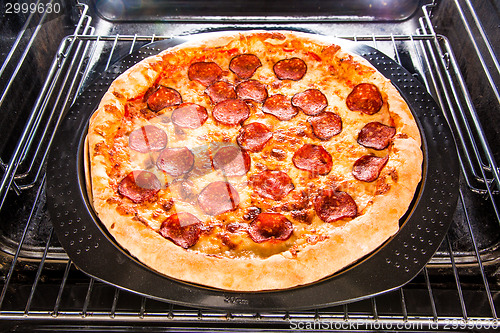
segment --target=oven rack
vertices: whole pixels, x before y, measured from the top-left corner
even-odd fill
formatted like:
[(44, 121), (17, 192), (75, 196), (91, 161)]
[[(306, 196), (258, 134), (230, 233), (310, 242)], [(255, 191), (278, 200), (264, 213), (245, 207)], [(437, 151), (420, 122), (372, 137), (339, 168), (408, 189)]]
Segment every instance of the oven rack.
[[(96, 325), (127, 325), (137, 323), (151, 327), (158, 325), (180, 327), (194, 323), (201, 328), (231, 328), (241, 330), (253, 327), (293, 328), (294, 324), (315, 328), (326, 327), (352, 329), (407, 328), (415, 330), (464, 328), (499, 327), (497, 313), (499, 286), (492, 271), (498, 262), (497, 248), (482, 249), (478, 244), (466, 202), (468, 194), (475, 193), (482, 195), (486, 208), (492, 211), (496, 222), (500, 223), (497, 204), (497, 193), (500, 188), (499, 171), (477, 114), (449, 40), (434, 31), (431, 20), (433, 5), (424, 6), (419, 30), (413, 35), (353, 35), (337, 37), (365, 43), (380, 50), (404, 66), (409, 58), (414, 66), (413, 75), (422, 81), (441, 107), (455, 137), (459, 154), (464, 182), (460, 189), (459, 209), (461, 221), (465, 227), (467, 241), (473, 250), (465, 252), (455, 248), (451, 235), (446, 237), (439, 252), (412, 282), (387, 294), (340, 306), (317, 310), (267, 313), (238, 313), (187, 308), (142, 297), (95, 280), (78, 271), (59, 246), (51, 227), (42, 246), (25, 245), (25, 240), (36, 222), (34, 217), (44, 204), (45, 186), (44, 164), (55, 129), (80, 92), (101, 72), (107, 69), (114, 61), (148, 43), (174, 37), (150, 35), (95, 35), (86, 5), (80, 7), (81, 16), (73, 35), (64, 38), (54, 58), (46, 80), (9, 161), (2, 161), (2, 180), (0, 190), (0, 209), (6, 209), (3, 205), (6, 197), (29, 191), (34, 193), (35, 199), (18, 243), (2, 249), (9, 256), (2, 260), (0, 306), (0, 323), (15, 322), (19, 326), (84, 323)], [(475, 46), (489, 87), (499, 98), (494, 78), (500, 73), (496, 56), (487, 38), (482, 38), (483, 45)], [(483, 29), (469, 0), (464, 9), (458, 0), (455, 5), (465, 14), (460, 17), (468, 31)], [(7, 82), (7, 88), (17, 78), (13, 75)], [(14, 59), (22, 66), (23, 59)], [(485, 48), (489, 51), (485, 54), (479, 50)], [(480, 279), (473, 282), (470, 275)]]

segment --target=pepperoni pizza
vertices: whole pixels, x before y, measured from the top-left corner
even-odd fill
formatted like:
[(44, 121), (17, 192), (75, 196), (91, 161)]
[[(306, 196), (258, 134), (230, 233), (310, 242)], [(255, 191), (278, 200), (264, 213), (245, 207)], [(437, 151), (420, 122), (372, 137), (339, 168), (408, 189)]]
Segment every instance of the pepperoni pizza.
[(281, 289), (311, 283), (331, 275), (376, 249), (399, 230), (399, 220), (407, 211), (421, 177), (422, 154), (420, 134), (409, 108), (392, 84), (365, 60), (320, 37), (302, 33), (251, 31), (224, 34), (184, 43), (139, 62), (114, 80), (91, 119), (88, 133), (91, 188), (94, 208), (103, 224), (120, 245), (139, 260), (158, 272), (180, 280), (228, 290), (248, 291)]

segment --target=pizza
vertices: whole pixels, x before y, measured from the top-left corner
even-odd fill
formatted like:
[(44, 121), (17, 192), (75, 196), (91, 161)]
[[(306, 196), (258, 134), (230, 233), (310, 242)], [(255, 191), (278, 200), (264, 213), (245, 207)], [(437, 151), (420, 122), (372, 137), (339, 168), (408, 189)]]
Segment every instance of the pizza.
[(310, 34), (284, 31), (248, 31), (203, 35), (142, 60), (124, 72), (111, 84), (88, 123), (89, 174), (93, 206), (101, 222), (122, 248), (156, 272), (178, 280), (226, 290), (241, 291), (277, 290), (308, 284), (330, 276), (375, 250), (399, 231), (399, 220), (407, 211), (421, 178), (422, 170), (421, 138), (417, 124), (409, 108), (394, 86), (366, 60), (345, 50), (330, 39)]

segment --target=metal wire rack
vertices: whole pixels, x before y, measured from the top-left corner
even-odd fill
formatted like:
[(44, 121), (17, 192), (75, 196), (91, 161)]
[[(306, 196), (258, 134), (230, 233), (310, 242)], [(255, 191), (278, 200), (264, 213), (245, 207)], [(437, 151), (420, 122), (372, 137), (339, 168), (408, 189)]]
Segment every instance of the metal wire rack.
[[(73, 34), (63, 39), (54, 58), (46, 79), (8, 161), (2, 161), (2, 177), (0, 185), (0, 209), (8, 209), (4, 205), (6, 197), (29, 191), (34, 192), (34, 201), (25, 220), (20, 241), (3, 250), (6, 254), (1, 267), (0, 321), (16, 321), (20, 326), (83, 323), (98, 325), (126, 325), (137, 323), (146, 326), (167, 325), (171, 327), (194, 325), (200, 328), (221, 328), (244, 329), (262, 327), (289, 329), (400, 329), (427, 330), (431, 328), (446, 329), (490, 328), (499, 326), (497, 313), (500, 291), (494, 272), (499, 257), (496, 248), (483, 249), (478, 245), (466, 197), (472, 193), (480, 194), (486, 209), (491, 210), (496, 222), (500, 223), (497, 194), (500, 189), (500, 173), (449, 40), (435, 32), (431, 21), (433, 5), (423, 6), (419, 31), (410, 35), (354, 35), (338, 37), (370, 44), (404, 66), (409, 58), (414, 65), (414, 73), (440, 105), (455, 137), (464, 183), (461, 187), (457, 219), (462, 220), (470, 250), (455, 249), (450, 235), (446, 237), (438, 253), (412, 282), (391, 292), (365, 300), (330, 308), (304, 311), (265, 313), (236, 313), (188, 308), (157, 301), (121, 290), (88, 277), (76, 269), (58, 245), (51, 227), (42, 247), (34, 248), (25, 244), (36, 216), (43, 207), (45, 178), (44, 165), (57, 126), (80, 92), (85, 88), (93, 74), (106, 70), (114, 61), (150, 42), (171, 38), (171, 36), (119, 35), (95, 35), (87, 6), (81, 5), (81, 16)], [(500, 97), (495, 79), (500, 72), (497, 58), (471, 3), (467, 0), (463, 8), (463, 2), (455, 2), (481, 64), (487, 84), (486, 89), (491, 89), (499, 102), (494, 107), (500, 110)], [(5, 81), (0, 101), (0, 108), (18, 72), (7, 78), (3, 71), (7, 63), (13, 61), (22, 67), (31, 42), (16, 60), (13, 55), (27, 29), (23, 29), (0, 70), (0, 78)], [(484, 37), (480, 40), (471, 37), (475, 29)], [(29, 40), (38, 34), (35, 28)], [(43, 15), (38, 25), (43, 24)]]

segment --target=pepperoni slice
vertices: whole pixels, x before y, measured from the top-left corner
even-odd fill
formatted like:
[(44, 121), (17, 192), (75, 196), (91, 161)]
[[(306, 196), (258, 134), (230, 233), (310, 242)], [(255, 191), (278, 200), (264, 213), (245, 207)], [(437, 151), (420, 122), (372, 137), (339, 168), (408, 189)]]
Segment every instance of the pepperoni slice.
[(245, 125), (240, 132), (237, 138), (237, 142), (240, 147), (245, 150), (252, 152), (258, 152), (262, 150), (268, 141), (272, 138), (273, 134), (271, 130), (265, 125), (261, 123), (256, 122)]
[(158, 193), (161, 188), (161, 183), (157, 177), (152, 173), (148, 171), (136, 170), (129, 173), (125, 178), (121, 180), (118, 186), (118, 193), (130, 199), (135, 203), (140, 203), (145, 201), (153, 197)]
[(198, 197), (198, 202), (200, 207), (206, 214), (214, 216), (230, 211), (232, 211), (236, 209), (240, 201), (238, 193), (231, 184), (221, 181), (217, 181), (206, 186), (200, 193)]
[(332, 190), (334, 189), (327, 188), (320, 191), (320, 192), (315, 198), (313, 203), (315, 211), (320, 219), (325, 222), (334, 222), (343, 218), (354, 218), (357, 214), (357, 205), (350, 195), (345, 192)]
[(238, 97), (243, 100), (252, 100), (259, 103), (263, 103), (267, 99), (268, 95), (267, 89), (265, 85), (260, 82), (256, 80), (250, 80), (242, 82), (236, 86), (236, 93)]
[(241, 176), (246, 174), (250, 169), (250, 165), (251, 161), (250, 157), (247, 152), (243, 151), (237, 146), (227, 146), (219, 149), (213, 158), (213, 164), (215, 169), (220, 169), (227, 176)]
[(226, 125), (236, 125), (241, 123), (247, 119), (250, 115), (250, 110), (245, 102), (237, 99), (228, 99), (223, 101), (216, 104), (212, 112), (213, 117), (219, 122)]
[(348, 96), (346, 100), (346, 104), (348, 108), (352, 111), (360, 111), (368, 115), (372, 115), (378, 112), (381, 108), (383, 104), (382, 97), (378, 89), (375, 85), (368, 83), (361, 83), (354, 87), (350, 94)]
[(171, 240), (173, 243), (186, 249), (194, 245), (198, 240), (201, 232), (202, 222), (192, 214), (184, 212), (180, 212), (169, 216), (162, 224), (159, 230), (160, 235), (167, 239)]
[(214, 62), (198, 62), (191, 64), (188, 70), (188, 77), (190, 80), (194, 80), (199, 82), (203, 85), (207, 87), (214, 82), (219, 80), (222, 75), (222, 69)]
[(303, 78), (307, 70), (307, 66), (305, 62), (300, 58), (294, 57), (295, 58), (285, 59), (281, 60), (274, 64), (273, 70), (278, 79), (283, 80), (292, 80), (297, 81)]
[(323, 140), (329, 140), (334, 136), (339, 134), (342, 130), (342, 118), (335, 113), (331, 112), (325, 112), (317, 116), (309, 118), (308, 121), (311, 125), (313, 133), (318, 139)]
[(294, 189), (294, 186), (291, 179), (286, 172), (279, 171), (263, 171), (258, 174), (252, 177), (251, 181), (254, 189), (256, 193), (262, 197), (278, 201), (282, 200), (285, 197)]
[(178, 105), (182, 103), (182, 98), (179, 92), (174, 89), (167, 87), (163, 86), (159, 86), (157, 90), (152, 93), (147, 99), (147, 104), (150, 109), (155, 112), (159, 111), (166, 107)]
[(299, 169), (308, 171), (314, 174), (325, 175), (331, 171), (333, 163), (331, 155), (323, 147), (319, 145), (305, 144), (298, 150), (297, 150), (292, 158), (294, 165)]
[(177, 108), (173, 111), (171, 118), (173, 123), (177, 126), (190, 129), (195, 129), (201, 126), (205, 123), (208, 118), (208, 114), (206, 108), (200, 105), (192, 103), (183, 103)]
[(308, 89), (308, 90), (296, 94), (292, 97), (291, 102), (292, 105), (297, 107), (303, 111), (305, 115), (314, 116), (320, 114), (328, 106), (328, 102), (326, 97), (320, 90), (316, 89)]
[(389, 158), (388, 155), (384, 157), (379, 157), (372, 155), (366, 155), (356, 160), (353, 166), (352, 173), (355, 178), (361, 181), (367, 182), (371, 182), (377, 179), (382, 169), (386, 164)]
[(382, 150), (388, 147), (392, 137), (396, 134), (396, 130), (394, 127), (388, 126), (378, 122), (370, 122), (364, 126), (361, 130), (358, 135), (357, 142), (361, 145), (368, 148), (372, 148), (378, 150)]
[(260, 213), (257, 218), (250, 223), (248, 230), (249, 235), (254, 242), (259, 243), (270, 241), (284, 241), (290, 238), (293, 232), (293, 225), (284, 215), (277, 213)]
[(167, 134), (161, 129), (155, 126), (151, 125), (146, 125), (132, 131), (129, 136), (129, 147), (133, 150), (143, 153), (151, 151), (159, 151), (166, 147), (168, 139), (167, 138)]
[(242, 54), (232, 58), (229, 65), (229, 69), (234, 73), (241, 79), (247, 79), (253, 76), (255, 72), (258, 68), (262, 66), (260, 59), (255, 55), (251, 54)]
[(290, 99), (285, 96), (281, 94), (277, 94), (268, 98), (265, 102), (262, 109), (263, 112), (274, 116), (280, 120), (289, 120), (296, 116), (298, 112), (298, 108), (294, 107), (291, 103)]
[(157, 160), (156, 165), (159, 169), (165, 172), (174, 177), (177, 177), (189, 172), (192, 168), (194, 164), (194, 156), (192, 152), (186, 147), (180, 148), (167, 148), (162, 151), (159, 156)]
[(218, 103), (227, 99), (236, 99), (237, 97), (236, 93), (232, 84), (224, 81), (217, 81), (208, 87), (205, 92), (209, 97), (214, 104)]

